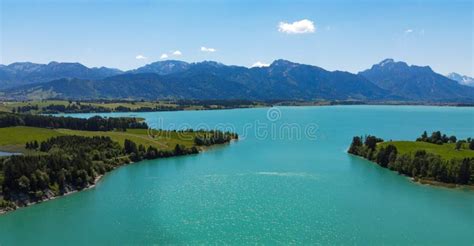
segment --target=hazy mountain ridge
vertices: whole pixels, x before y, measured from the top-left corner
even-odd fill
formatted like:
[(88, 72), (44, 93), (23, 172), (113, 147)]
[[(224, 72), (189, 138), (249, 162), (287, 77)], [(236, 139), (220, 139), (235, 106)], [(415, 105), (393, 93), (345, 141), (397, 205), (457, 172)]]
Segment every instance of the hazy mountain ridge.
[[(98, 79), (90, 78), (61, 79), (39, 84), (21, 86), (4, 90), (3, 97), (21, 99), (49, 97), (53, 96), (65, 98), (84, 99), (109, 98), (146, 99), (151, 100), (167, 98), (206, 99), (293, 100), (376, 100), (380, 101), (388, 100), (456, 102), (474, 102), (474, 88), (461, 85), (454, 81), (432, 71), (431, 67), (409, 66), (403, 62), (396, 62), (391, 59), (387, 59), (358, 74), (340, 71), (328, 71), (320, 67), (296, 63), (281, 59), (274, 61), (269, 67), (257, 67), (249, 68), (241, 66), (229, 66), (218, 62), (208, 61), (193, 63), (172, 60), (155, 62), (136, 69)], [(26, 66), (23, 70), (33, 70), (37, 68)]]
[(79, 63), (51, 62), (47, 64), (39, 64), (28, 62), (18, 62), (8, 65), (0, 66), (0, 88), (4, 88), (15, 87), (28, 84), (33, 84), (47, 82), (58, 79), (67, 78), (90, 79), (100, 79), (123, 73), (121, 70), (103, 67), (96, 68), (98, 67), (89, 68)]
[(458, 82), (459, 84), (469, 86), (474, 87), (474, 78), (456, 73), (455, 74), (454, 72), (449, 74), (445, 77), (449, 77), (448, 78)]

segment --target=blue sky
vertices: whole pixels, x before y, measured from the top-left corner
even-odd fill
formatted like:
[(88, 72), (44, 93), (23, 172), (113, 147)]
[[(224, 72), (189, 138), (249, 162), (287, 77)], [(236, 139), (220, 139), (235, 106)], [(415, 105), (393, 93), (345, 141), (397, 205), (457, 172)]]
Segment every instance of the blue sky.
[[(168, 58), (189, 61), (215, 60), (227, 64), (250, 66), (257, 62), (267, 64), (278, 58), (320, 66), (329, 70), (341, 70), (356, 72), (367, 68), (385, 58), (405, 61), (410, 64), (429, 65), (436, 71), (444, 74), (452, 71), (474, 76), (473, 51), (473, 1), (406, 1), (348, 1), (344, 0), (322, 1), (218, 1), (214, 0), (192, 1), (128, 1), (58, 0), (50, 1), (1, 0), (1, 34), (0, 63), (7, 64), (17, 61), (29, 61), (41, 63), (52, 61), (77, 61), (89, 66), (104, 66), (129, 69), (160, 60), (166, 54)], [(305, 19), (297, 26), (291, 24)]]

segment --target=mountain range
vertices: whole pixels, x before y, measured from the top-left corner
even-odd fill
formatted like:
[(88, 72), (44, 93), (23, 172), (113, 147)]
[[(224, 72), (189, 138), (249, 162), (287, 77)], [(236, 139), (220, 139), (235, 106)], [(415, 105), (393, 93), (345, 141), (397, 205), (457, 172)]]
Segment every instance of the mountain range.
[(32, 84), (52, 81), (56, 79), (67, 78), (92, 79), (99, 79), (123, 73), (121, 70), (103, 67), (97, 68), (89, 68), (79, 63), (67, 63), (51, 62), (47, 64), (39, 64), (28, 62), (16, 62), (18, 63), (13, 63), (7, 66), (3, 65), (0, 66), (0, 89), (5, 88), (14, 87), (27, 84)]
[(320, 67), (281, 60), (275, 60), (269, 67), (254, 67), (230, 66), (211, 61), (193, 63), (171, 60), (155, 62), (133, 70), (127, 71), (102, 67), (98, 68), (88, 68), (78, 63), (62, 63), (52, 62), (48, 64), (14, 63), (7, 66), (0, 66), (0, 98), (9, 99), (37, 99), (54, 98), (77, 99), (144, 99), (148, 100), (165, 99), (236, 99), (259, 100), (344, 100), (442, 102), (474, 102), (474, 88), (466, 86), (435, 72), (429, 67), (416, 66), (387, 59), (358, 74), (340, 71), (328, 71)]

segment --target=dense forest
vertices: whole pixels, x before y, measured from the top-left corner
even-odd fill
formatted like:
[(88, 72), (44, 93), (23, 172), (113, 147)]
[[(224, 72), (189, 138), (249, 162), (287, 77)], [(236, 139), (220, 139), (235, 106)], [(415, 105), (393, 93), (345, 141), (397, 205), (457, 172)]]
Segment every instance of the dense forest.
[(148, 129), (148, 125), (144, 122), (140, 122), (135, 118), (105, 118), (98, 116), (92, 117), (87, 119), (67, 117), (59, 117), (43, 115), (22, 114), (4, 113), (0, 113), (0, 127), (25, 126), (45, 128), (63, 128), (75, 130), (100, 131), (108, 131), (116, 129), (121, 129), (125, 130), (128, 128)]
[(118, 143), (114, 142), (108, 137), (59, 136), (51, 138), (39, 144), (38, 155), (20, 155), (8, 157), (1, 163), (4, 176), (4, 180), (2, 186), (2, 192), (5, 199), (10, 201), (21, 202), (40, 200), (48, 196), (54, 196), (62, 194), (72, 190), (80, 190), (92, 184), (97, 176), (103, 174), (117, 166), (125, 163), (129, 160), (123, 157), (123, 150)]
[[(380, 166), (414, 178), (437, 181), (447, 183), (474, 185), (474, 158), (459, 158), (445, 159), (438, 155), (430, 153), (422, 149), (414, 149), (412, 153), (399, 153), (398, 149), (393, 145), (389, 144), (385, 146), (378, 146), (377, 143), (383, 142), (383, 140), (371, 135), (363, 137), (355, 136), (348, 151), (349, 153), (363, 157), (371, 161), (375, 162)], [(432, 137), (428, 137), (425, 131), (419, 141), (426, 141), (431, 143), (440, 144), (446, 143), (454, 141), (455, 137), (445, 137), (439, 132), (433, 132)], [(455, 143), (465, 143), (469, 141), (469, 148), (474, 150), (474, 140), (469, 139), (467, 140), (459, 140)], [(461, 148), (456, 144), (456, 149)]]

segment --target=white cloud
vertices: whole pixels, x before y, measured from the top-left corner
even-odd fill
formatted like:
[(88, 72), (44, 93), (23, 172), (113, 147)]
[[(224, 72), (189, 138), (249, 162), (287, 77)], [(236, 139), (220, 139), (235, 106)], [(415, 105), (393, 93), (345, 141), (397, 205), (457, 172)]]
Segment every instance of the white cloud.
[(405, 29), (405, 34), (409, 34), (413, 32), (413, 30), (411, 29), (407, 29), (406, 31)]
[(182, 52), (178, 50), (177, 50), (173, 52), (172, 51), (172, 55), (177, 56), (181, 56), (182, 54)]
[(148, 58), (142, 55), (137, 55), (135, 58), (138, 60), (144, 60)]
[(160, 57), (160, 59), (164, 59), (168, 58), (168, 55), (165, 53), (163, 53)]
[(294, 23), (280, 22), (278, 26), (278, 31), (281, 32), (289, 34), (297, 34), (310, 33), (314, 33), (316, 29), (314, 22), (307, 19), (303, 19), (303, 20), (292, 22)]
[(200, 49), (202, 52), (216, 52), (216, 49), (212, 48), (210, 48), (202, 46)]
[(270, 64), (259, 62), (261, 61), (258, 61), (254, 63), (251, 67), (266, 67), (270, 66)]

